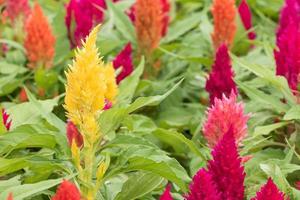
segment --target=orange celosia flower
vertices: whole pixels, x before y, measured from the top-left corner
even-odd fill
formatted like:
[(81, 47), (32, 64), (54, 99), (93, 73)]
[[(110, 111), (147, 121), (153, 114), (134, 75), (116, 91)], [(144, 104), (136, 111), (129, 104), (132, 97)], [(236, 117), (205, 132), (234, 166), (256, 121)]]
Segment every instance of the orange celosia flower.
[(7, 200), (13, 200), (13, 194), (11, 193), (9, 193), (9, 197), (8, 195)]
[(236, 31), (236, 25), (235, 21), (236, 13), (235, 0), (214, 0), (213, 3), (212, 9), (211, 9), (214, 21), (214, 30), (212, 34), (212, 38), (213, 44), (215, 49), (218, 49), (221, 44), (225, 44), (230, 47), (232, 45)]
[(30, 63), (29, 66), (31, 68), (43, 67), (50, 68), (52, 65), (53, 59), (55, 52), (55, 39), (48, 21), (46, 17), (43, 13), (42, 9), (38, 3), (35, 3), (32, 13), (28, 19), (25, 28), (26, 32), (26, 36), (24, 44), (26, 51), (27, 56)]
[(158, 47), (161, 38), (162, 22), (162, 12), (160, 0), (137, 0), (135, 7), (135, 13), (136, 19), (135, 24), (138, 43), (140, 53), (142, 53), (148, 55), (156, 48)]

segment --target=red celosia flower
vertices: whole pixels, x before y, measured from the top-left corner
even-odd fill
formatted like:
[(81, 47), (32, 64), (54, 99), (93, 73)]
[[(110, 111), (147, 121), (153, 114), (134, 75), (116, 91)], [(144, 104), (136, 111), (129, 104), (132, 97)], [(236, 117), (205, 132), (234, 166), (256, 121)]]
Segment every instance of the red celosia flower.
[(25, 102), (29, 100), (28, 99), (26, 91), (24, 88), (21, 88), (21, 90), (19, 94), (19, 99), (21, 102)]
[(103, 110), (107, 110), (111, 108), (112, 106), (112, 102), (106, 99), (105, 100), (105, 104), (103, 108)]
[(247, 122), (250, 116), (244, 113), (244, 107), (243, 103), (236, 103), (236, 96), (233, 92), (228, 99), (225, 95), (222, 99), (216, 99), (214, 104), (208, 110), (207, 115), (207, 119), (203, 127), (203, 133), (210, 147), (214, 147), (228, 130), (231, 126), (234, 135), (236, 139), (237, 143), (239, 143), (246, 137), (247, 133)]
[(80, 195), (81, 196), (79, 191), (76, 186), (72, 183), (66, 180), (64, 180), (59, 187), (56, 192), (55, 196), (52, 197), (52, 200), (79, 200), (81, 199)]
[(236, 24), (235, 20), (236, 14), (235, 0), (214, 0), (213, 3), (212, 9), (212, 13), (214, 21), (214, 30), (212, 34), (212, 39), (214, 46), (215, 50), (217, 50), (221, 44), (227, 44), (230, 48), (233, 42), (236, 31)]
[(217, 191), (216, 184), (213, 182), (211, 174), (204, 169), (200, 169), (194, 177), (192, 182), (190, 185), (190, 191), (188, 195), (186, 196), (186, 200), (221, 200), (221, 196), (219, 192)]
[(8, 114), (7, 113), (4, 108), (3, 110), (2, 108), (2, 121), (7, 130), (9, 131), (12, 123), (12, 120), (9, 119), (10, 115)]
[(82, 147), (83, 143), (83, 138), (81, 134), (74, 123), (69, 120), (67, 123), (66, 131), (67, 135), (68, 142), (71, 147), (72, 144), (73, 139), (78, 147)]
[(165, 190), (163, 194), (162, 195), (159, 200), (173, 200), (173, 199), (170, 192), (171, 188), (171, 185), (168, 185)]
[[(238, 8), (239, 13), (244, 26), (247, 31), (251, 29), (252, 27), (252, 14), (249, 6), (246, 0), (242, 0), (242, 1)], [(254, 31), (252, 31), (248, 33), (248, 37), (250, 40), (254, 40), (256, 37), (256, 35)]]
[(298, 89), (299, 78), (300, 68), (300, 28), (299, 24), (300, 16), (299, 18), (300, 13), (299, 4), (294, 0), (287, 0), (285, 6), (281, 12), (280, 24), (277, 35), (277, 42), (278, 50), (275, 50), (274, 53), (277, 67), (276, 68), (276, 74), (279, 75), (284, 76), (287, 80), (291, 89), (295, 91)]
[(13, 194), (11, 192), (7, 198), (7, 200), (13, 200)]
[(208, 163), (208, 173), (210, 173), (213, 181), (216, 185), (217, 191), (220, 192), (222, 200), (244, 200), (244, 183), (245, 175), (244, 168), (241, 164), (241, 159), (239, 156), (234, 136), (234, 132), (231, 127), (217, 145), (215, 147), (212, 152), (213, 159)]
[(14, 24), (17, 19), (22, 18), (22, 20), (26, 20), (30, 13), (30, 7), (28, 1), (29, 0), (7, 0), (6, 3), (6, 8), (5, 12), (12, 22)]
[(285, 200), (285, 194), (280, 191), (279, 190), (272, 180), (273, 179), (269, 178), (267, 183), (263, 186), (262, 187), (258, 193), (257, 191), (256, 197), (251, 199), (252, 200)]
[(136, 4), (135, 5), (135, 14), (136, 18), (135, 23), (137, 38), (140, 53), (147, 54), (145, 55), (150, 55), (154, 49), (158, 47), (161, 38), (162, 24), (162, 14), (161, 9), (160, 0), (137, 0)]
[(228, 52), (228, 49), (226, 45), (221, 45), (218, 49), (216, 53), (216, 56), (214, 64), (212, 67), (212, 70), (206, 83), (206, 88), (205, 86), (206, 91), (208, 91), (210, 95), (210, 103), (213, 104), (215, 99), (216, 98), (221, 99), (224, 94), (227, 98), (233, 91), (236, 95), (237, 93), (237, 88), (235, 83), (233, 79), (234, 75), (234, 73), (232, 69), (231, 62)]
[(24, 45), (29, 62), (30, 62), (29, 67), (34, 68), (42, 66), (42, 67), (51, 68), (55, 52), (55, 39), (48, 21), (46, 17), (43, 13), (42, 9), (38, 3), (35, 3), (34, 8), (30, 16), (27, 21), (26, 26), (26, 36), (25, 40)]
[(122, 67), (122, 71), (121, 72), (117, 77), (116, 79), (118, 84), (125, 78), (131, 74), (133, 70), (132, 55), (132, 48), (130, 43), (128, 43), (125, 47), (116, 57), (113, 61), (113, 65), (115, 69)]
[(65, 22), (67, 27), (68, 32), (68, 36), (70, 40), (71, 46), (73, 48), (81, 45), (81, 40), (85, 38), (89, 33), (93, 27), (95, 25), (102, 22), (104, 18), (104, 15), (102, 10), (100, 9), (105, 9), (106, 5), (104, 0), (70, 0), (70, 1), (66, 8), (67, 13), (65, 18)]
[(300, 181), (297, 181), (295, 184), (296, 189), (300, 190)]

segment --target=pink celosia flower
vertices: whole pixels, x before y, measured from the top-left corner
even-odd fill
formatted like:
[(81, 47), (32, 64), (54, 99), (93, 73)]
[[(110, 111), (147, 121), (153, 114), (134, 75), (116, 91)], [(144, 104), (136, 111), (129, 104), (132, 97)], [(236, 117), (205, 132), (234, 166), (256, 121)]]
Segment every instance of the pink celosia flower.
[(194, 177), (192, 182), (190, 185), (190, 191), (188, 195), (186, 196), (186, 200), (221, 200), (221, 196), (219, 192), (217, 190), (215, 183), (213, 182), (211, 174), (204, 169), (200, 169)]
[[(168, 26), (170, 21), (169, 13), (171, 8), (170, 0), (160, 0), (161, 7), (162, 11), (162, 25), (161, 36), (165, 36), (166, 35), (168, 30)], [(127, 14), (133, 23), (134, 21), (135, 23), (135, 5), (133, 5), (127, 12)]]
[(245, 175), (244, 168), (241, 164), (241, 159), (239, 156), (234, 136), (234, 132), (232, 128), (229, 129), (224, 136), (220, 141), (215, 147), (212, 152), (213, 159), (208, 163), (208, 173), (210, 173), (213, 181), (216, 185), (217, 191), (221, 193), (221, 199), (224, 200), (244, 200), (244, 189), (245, 191), (244, 183)]
[(103, 0), (70, 0), (69, 4), (66, 7), (67, 15), (66, 13), (65, 21), (68, 31), (68, 36), (70, 40), (71, 46), (73, 48), (81, 45), (81, 40), (85, 38), (89, 33), (95, 24), (101, 23), (103, 21), (104, 15), (102, 10), (100, 9), (104, 9), (106, 8), (105, 1)]
[(131, 74), (133, 70), (132, 55), (132, 48), (130, 43), (128, 43), (124, 48), (116, 57), (113, 61), (113, 65), (115, 69), (122, 67), (121, 73), (118, 75), (116, 79), (118, 84), (125, 78)]
[(236, 96), (233, 92), (228, 99), (224, 94), (223, 99), (215, 99), (215, 103), (208, 109), (207, 114), (207, 119), (204, 124), (203, 129), (203, 133), (210, 147), (214, 147), (229, 129), (231, 127), (235, 138), (238, 144), (246, 137), (247, 133), (247, 122), (250, 116), (244, 113), (244, 107), (243, 103), (236, 103)]
[(262, 187), (258, 193), (257, 191), (256, 197), (251, 199), (252, 200), (285, 200), (285, 194), (280, 191), (279, 190), (272, 180), (273, 179), (269, 178), (266, 184), (263, 186)]
[(8, 114), (7, 113), (4, 108), (3, 110), (2, 108), (2, 120), (4, 125), (9, 132), (12, 122), (13, 121), (9, 119), (10, 115)]
[(217, 98), (222, 98), (223, 94), (228, 97), (232, 91), (236, 94), (237, 94), (237, 88), (235, 83), (233, 79), (234, 75), (234, 73), (232, 69), (230, 58), (228, 53), (228, 49), (226, 45), (221, 45), (218, 49), (216, 53), (216, 56), (214, 64), (212, 67), (212, 70), (206, 83), (205, 90), (209, 93), (210, 97), (210, 103), (213, 104), (216, 97)]
[(14, 24), (17, 19), (21, 17), (24, 20), (29, 16), (30, 12), (30, 7), (28, 1), (29, 0), (7, 0), (6, 3), (6, 11), (5, 11), (12, 22)]
[(79, 191), (77, 187), (72, 183), (66, 180), (64, 180), (58, 188), (56, 192), (55, 196), (52, 197), (52, 200), (80, 200), (81, 198), (80, 192)]
[(110, 102), (110, 101), (106, 99), (105, 102), (105, 104), (103, 110), (107, 110), (111, 108), (112, 106), (112, 102)]
[(278, 49), (274, 51), (275, 58), (276, 62), (276, 74), (283, 76), (286, 78), (291, 89), (295, 92), (298, 88), (300, 68), (300, 28), (299, 24), (300, 16), (300, 8), (299, 3), (295, 0), (286, 0), (285, 5), (281, 11), (280, 20), (279, 26), (277, 34), (277, 39), (276, 41)]
[(173, 200), (173, 199), (170, 192), (171, 188), (171, 185), (168, 185), (165, 190), (163, 194), (162, 195), (159, 200)]
[(300, 190), (300, 181), (297, 181), (295, 184), (296, 189)]
[[(247, 31), (249, 31), (252, 27), (252, 14), (249, 6), (246, 0), (242, 0), (242, 1), (238, 8), (239, 13), (244, 26)], [(256, 35), (254, 31), (252, 31), (248, 33), (248, 37), (250, 40), (254, 40), (256, 37)]]
[(74, 141), (78, 147), (82, 147), (83, 143), (83, 138), (81, 134), (74, 123), (69, 120), (68, 120), (67, 124), (66, 131), (68, 142), (68, 143), (71, 147), (73, 141), (74, 139)]

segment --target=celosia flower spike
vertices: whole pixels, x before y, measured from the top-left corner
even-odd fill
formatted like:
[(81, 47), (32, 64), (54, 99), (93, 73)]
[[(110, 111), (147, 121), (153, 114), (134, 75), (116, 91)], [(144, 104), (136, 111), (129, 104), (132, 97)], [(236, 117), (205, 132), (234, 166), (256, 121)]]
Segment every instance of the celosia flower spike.
[(187, 195), (185, 199), (188, 200), (220, 200), (222, 199), (219, 192), (218, 192), (215, 184), (212, 179), (211, 174), (204, 169), (200, 169), (194, 177), (192, 182), (190, 185), (190, 191), (188, 195)]
[(211, 9), (213, 17), (214, 23), (214, 29), (212, 35), (212, 39), (214, 46), (215, 50), (216, 50), (221, 46), (219, 45), (225, 44), (231, 47), (231, 46), (233, 42), (236, 31), (236, 24), (235, 20), (236, 14), (235, 0), (214, 0), (213, 3), (212, 9)]
[[(241, 18), (243, 24), (246, 30), (248, 31), (252, 29), (252, 14), (249, 6), (246, 0), (242, 0), (242, 1), (238, 8), (239, 14)], [(250, 31), (248, 34), (248, 38), (251, 40), (254, 40), (256, 37), (256, 35), (254, 31)]]
[(207, 112), (207, 119), (204, 124), (203, 128), (203, 132), (204, 136), (208, 143), (210, 147), (214, 147), (224, 135), (224, 133), (228, 132), (229, 128), (231, 128), (234, 136), (238, 144), (247, 136), (247, 122), (250, 116), (244, 113), (244, 107), (243, 103), (236, 103), (236, 96), (233, 92), (228, 98), (224, 95), (222, 99), (215, 99), (214, 105), (209, 108)]
[(13, 194), (11, 193), (10, 192), (7, 198), (7, 200), (13, 200)]
[(56, 192), (55, 196), (52, 197), (52, 200), (80, 200), (81, 198), (80, 192), (79, 191), (77, 187), (72, 183), (66, 180), (64, 180), (58, 188)]
[(274, 183), (270, 177), (264, 187), (263, 185), (259, 192), (257, 192), (256, 197), (255, 197), (250, 200), (286, 200), (284, 193), (281, 192)]
[(138, 44), (140, 53), (147, 55), (150, 55), (153, 51), (155, 49), (158, 47), (161, 37), (162, 25), (162, 14), (161, 9), (160, 0), (137, 0), (135, 7), (135, 24)]
[(21, 20), (25, 21), (29, 15), (30, 13), (30, 7), (28, 1), (29, 0), (6, 0), (6, 8), (5, 12), (10, 19), (13, 25), (16, 21), (21, 19)]
[(81, 40), (85, 38), (90, 32), (94, 25), (94, 24), (98, 24), (102, 22), (104, 17), (103, 11), (100, 9), (102, 9), (106, 8), (105, 1), (103, 0), (70, 0), (69, 4), (66, 6), (66, 10), (67, 14), (66, 13), (65, 21), (67, 28), (68, 32), (68, 36), (70, 40), (71, 46), (73, 48), (81, 45)]
[(233, 200), (244, 200), (244, 189), (245, 191), (244, 183), (245, 175), (244, 168), (241, 164), (241, 159), (239, 156), (234, 136), (233, 128), (229, 128), (229, 129), (224, 136), (220, 141), (215, 147), (212, 152), (213, 159), (208, 163), (208, 172), (211, 176), (213, 181), (216, 185), (217, 191), (219, 191), (221, 195), (222, 200), (228, 199)]
[(209, 93), (210, 97), (210, 104), (212, 105), (214, 102), (215, 98), (221, 99), (224, 94), (227, 98), (233, 91), (236, 95), (238, 93), (236, 85), (233, 79), (234, 75), (232, 68), (230, 59), (227, 46), (225, 45), (221, 45), (218, 49), (216, 53), (216, 56), (214, 64), (212, 67), (212, 70), (206, 83), (205, 90)]
[(132, 55), (132, 48), (130, 43), (128, 43), (124, 48), (116, 57), (113, 61), (113, 65), (115, 69), (122, 67), (122, 69), (120, 73), (117, 77), (117, 82), (118, 84), (125, 78), (131, 74), (133, 70)]
[(172, 198), (170, 191), (171, 189), (171, 185), (167, 185), (167, 186), (164, 192), (160, 198), (159, 200), (173, 200), (173, 196)]
[(2, 109), (2, 119), (3, 123), (6, 128), (7, 131), (9, 131), (12, 123), (12, 121), (10, 118), (9, 120), (10, 116), (11, 115), (7, 114), (8, 113), (4, 110), (6, 109)]
[(24, 45), (28, 59), (30, 63), (29, 66), (31, 68), (44, 67), (48, 68), (52, 67), (52, 64), (55, 52), (55, 39), (48, 21), (46, 17), (43, 13), (42, 9), (38, 3), (35, 3), (33, 10), (30, 16), (27, 21), (25, 29), (26, 29), (26, 36), (25, 40)]
[(77, 147), (82, 147), (83, 143), (83, 138), (81, 134), (76, 126), (72, 121), (68, 120), (66, 130), (67, 137), (69, 146), (71, 146), (73, 141), (76, 143)]

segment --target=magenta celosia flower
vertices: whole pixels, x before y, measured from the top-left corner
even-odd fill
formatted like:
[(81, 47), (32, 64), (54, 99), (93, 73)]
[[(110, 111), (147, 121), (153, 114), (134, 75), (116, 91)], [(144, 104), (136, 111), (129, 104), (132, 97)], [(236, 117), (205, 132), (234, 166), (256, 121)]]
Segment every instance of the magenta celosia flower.
[[(241, 18), (242, 22), (244, 26), (247, 31), (251, 29), (252, 29), (252, 14), (249, 6), (246, 0), (242, 0), (242, 1), (238, 8), (239, 14)], [(256, 35), (254, 31), (250, 31), (248, 34), (248, 38), (251, 40), (254, 40), (256, 37)]]
[(241, 164), (241, 159), (239, 156), (234, 136), (234, 132), (231, 127), (217, 145), (215, 147), (212, 152), (213, 159), (208, 163), (208, 171), (211, 175), (213, 181), (216, 185), (217, 191), (220, 192), (222, 200), (244, 200), (244, 189), (245, 191), (244, 183), (245, 175), (244, 168)]
[(234, 138), (235, 136), (237, 142), (239, 143), (246, 137), (247, 133), (247, 122), (250, 116), (244, 113), (244, 103), (236, 103), (236, 95), (232, 92), (228, 99), (224, 94), (223, 99), (216, 99), (214, 104), (208, 109), (207, 114), (207, 118), (204, 124), (203, 129), (203, 133), (210, 147), (214, 147), (229, 129), (231, 127), (233, 132)]
[(171, 185), (167, 185), (167, 186), (164, 192), (160, 198), (159, 200), (173, 200), (173, 199), (170, 192), (171, 188)]
[(200, 169), (194, 177), (192, 182), (190, 185), (190, 191), (188, 195), (186, 196), (186, 200), (221, 200), (221, 195), (217, 190), (216, 185), (212, 179), (212, 178), (211, 174), (204, 169)]
[(67, 15), (66, 13), (65, 22), (67, 27), (69, 40), (70, 40), (71, 46), (73, 48), (81, 45), (81, 40), (85, 38), (89, 33), (93, 27), (95, 25), (102, 22), (104, 17), (103, 11), (100, 9), (105, 9), (106, 5), (104, 0), (70, 0), (69, 4), (66, 7)]
[(112, 102), (108, 101), (110, 100), (105, 99), (105, 104), (103, 108), (103, 110), (107, 110), (111, 108), (112, 106)]
[(12, 123), (12, 121), (10, 118), (9, 120), (10, 116), (11, 115), (7, 114), (8, 113), (4, 110), (6, 109), (2, 109), (2, 117), (3, 123), (7, 130), (9, 131)]
[(73, 141), (75, 142), (78, 147), (82, 147), (83, 143), (83, 138), (81, 134), (75, 124), (69, 120), (68, 120), (66, 128), (66, 132), (68, 141), (68, 143), (71, 147)]
[(275, 50), (274, 52), (276, 63), (276, 74), (279, 75), (283, 76), (286, 78), (291, 89), (295, 91), (298, 89), (299, 78), (300, 68), (300, 30), (296, 24), (297, 22), (290, 22), (282, 33), (281, 35), (278, 35), (277, 42), (278, 50)]
[(297, 181), (295, 184), (296, 189), (300, 190), (300, 181)]
[[(279, 27), (278, 28), (277, 35), (277, 39), (282, 34), (290, 23), (298, 22), (299, 22), (300, 18), (300, 1), (294, 0), (285, 0), (285, 4), (282, 9), (280, 13)], [(296, 26), (300, 26), (298, 25), (300, 24), (296, 23)]]
[(284, 200), (286, 199), (284, 193), (281, 192), (274, 183), (270, 177), (264, 187), (263, 185), (259, 192), (257, 192), (256, 197), (251, 199), (252, 200)]
[[(168, 26), (170, 21), (169, 13), (171, 8), (170, 0), (160, 0), (162, 15), (162, 26), (161, 35), (164, 36), (166, 35), (168, 30)], [(135, 5), (133, 5), (127, 12), (127, 14), (133, 23), (134, 21), (135, 23)]]
[(210, 103), (213, 104), (216, 97), (217, 98), (222, 98), (223, 94), (228, 97), (232, 91), (236, 94), (238, 93), (236, 85), (233, 79), (234, 75), (234, 73), (232, 69), (230, 58), (228, 53), (228, 49), (226, 45), (221, 45), (217, 51), (215, 61), (213, 67), (212, 65), (212, 70), (206, 83), (205, 90), (209, 93), (210, 99)]
[(7, 15), (14, 24), (16, 22), (14, 21), (20, 17), (24, 20), (29, 16), (30, 12), (30, 7), (28, 1), (29, 0), (7, 0), (6, 3), (6, 11), (5, 11)]
[(132, 48), (130, 43), (128, 43), (124, 48), (116, 57), (113, 61), (113, 65), (115, 69), (122, 67), (122, 69), (120, 73), (117, 77), (116, 79), (118, 84), (125, 78), (131, 74), (133, 70), (132, 55)]

